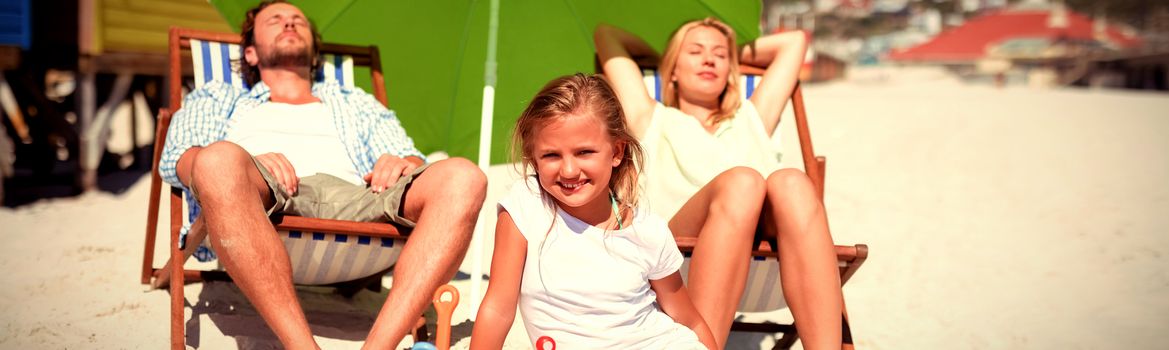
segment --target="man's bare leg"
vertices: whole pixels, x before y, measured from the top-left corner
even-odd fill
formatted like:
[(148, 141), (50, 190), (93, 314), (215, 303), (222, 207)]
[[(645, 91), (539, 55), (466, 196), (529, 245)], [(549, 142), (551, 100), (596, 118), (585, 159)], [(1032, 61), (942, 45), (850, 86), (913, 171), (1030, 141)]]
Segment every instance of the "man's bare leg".
[(292, 271), (289, 257), (268, 218), (264, 208), (274, 202), (269, 189), (248, 153), (237, 145), (221, 141), (199, 149), (192, 149), (181, 157), (177, 168), (182, 183), (196, 186), (210, 240), (226, 270), (286, 348), (293, 349), (318, 349), (306, 319), (296, 297), (291, 281)]
[(466, 252), (479, 211), (485, 198), (487, 178), (475, 165), (466, 159), (450, 158), (433, 164), (415, 180), (405, 195), (403, 206), (405, 217), (417, 223), (410, 235), (395, 267), (393, 285), (386, 301), (379, 313), (362, 349), (390, 349), (396, 346), (413, 327), (414, 323), (430, 301), (435, 290), (452, 278)]

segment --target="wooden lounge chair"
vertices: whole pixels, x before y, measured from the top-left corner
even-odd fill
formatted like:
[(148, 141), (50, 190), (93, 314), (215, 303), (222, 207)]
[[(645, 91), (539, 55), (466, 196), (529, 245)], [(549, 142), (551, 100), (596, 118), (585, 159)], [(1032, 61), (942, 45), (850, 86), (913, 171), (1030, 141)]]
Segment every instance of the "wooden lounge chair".
[[(777, 310), (786, 307), (779, 285), (779, 270), (777, 246), (775, 241), (763, 240), (755, 243), (745, 289), (738, 310), (742, 312), (761, 312)], [(805, 171), (815, 184), (821, 201), (823, 200), (826, 157), (815, 156), (806, 117), (800, 85), (798, 81), (791, 96), (793, 111)], [(791, 347), (798, 338), (797, 328), (791, 324), (781, 324), (772, 322), (758, 323), (735, 322), (732, 326), (732, 331), (768, 333), (782, 333), (784, 337), (777, 339), (774, 349), (786, 349)], [(868, 257), (868, 247), (864, 244), (835, 246), (842, 285), (855, 273)], [(763, 69), (742, 65), (739, 70), (744, 74), (740, 85), (744, 100), (752, 95), (763, 74)], [(643, 69), (643, 77), (651, 96), (661, 102), (661, 81), (659, 73), (652, 69)], [(679, 247), (687, 258), (683, 266), (683, 277), (687, 274), (690, 261), (689, 257), (697, 241), (696, 237), (676, 238)], [(842, 316), (842, 333), (844, 349), (853, 348), (853, 338), (846, 311)]]
[[(390, 224), (354, 222), (277, 215), (273, 217), (273, 224), (288, 250), (293, 266), (295, 284), (337, 285), (341, 294), (351, 296), (363, 287), (379, 292), (381, 277), (395, 261), (409, 234)], [(181, 108), (184, 77), (192, 76), (195, 88), (213, 80), (243, 87), (245, 83), (234, 66), (239, 62), (239, 34), (209, 32), (172, 27), (169, 33), (169, 70), (168, 76), (170, 109), (161, 109), (154, 149), (144, 255), (140, 282), (148, 285), (154, 272), (153, 261), (162, 185), (158, 165), (173, 111)], [(323, 64), (316, 81), (336, 81), (342, 85), (352, 87), (354, 66), (369, 66), (374, 95), (383, 105), (387, 104), (378, 48), (322, 43), (320, 50)], [(231, 280), (224, 271), (205, 271), (174, 268), (171, 272), (171, 346), (175, 349), (185, 348), (183, 284), (208, 280)], [(170, 260), (183, 259), (182, 246), (185, 242), (184, 216), (193, 222), (199, 211), (197, 203), (187, 196), (188, 215), (184, 215), (184, 193), (180, 188), (170, 187), (169, 203)], [(415, 341), (428, 341), (425, 319), (419, 318), (414, 335)], [(438, 342), (449, 344), (449, 325), (439, 324)], [(202, 250), (197, 256), (210, 259), (210, 251)], [(184, 58), (183, 52), (190, 52), (190, 58)]]

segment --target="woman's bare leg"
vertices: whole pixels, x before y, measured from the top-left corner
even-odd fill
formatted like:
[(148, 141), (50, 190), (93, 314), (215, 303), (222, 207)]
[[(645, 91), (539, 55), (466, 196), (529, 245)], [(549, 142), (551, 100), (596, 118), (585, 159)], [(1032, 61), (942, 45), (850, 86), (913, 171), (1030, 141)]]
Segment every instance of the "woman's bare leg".
[(764, 233), (777, 238), (782, 290), (792, 313), (805, 349), (841, 349), (842, 294), (834, 250), (823, 205), (812, 182), (803, 172), (793, 169), (782, 169), (771, 174), (766, 181), (766, 199), (763, 210)]
[(758, 172), (749, 168), (737, 167), (726, 171), (717, 176), (687, 201), (670, 221), (669, 225), (675, 236), (683, 237), (697, 237), (698, 241), (693, 252), (688, 277), (688, 289), (695, 305), (713, 333), (720, 349), (724, 347), (746, 282), (751, 246), (764, 198), (764, 180)]

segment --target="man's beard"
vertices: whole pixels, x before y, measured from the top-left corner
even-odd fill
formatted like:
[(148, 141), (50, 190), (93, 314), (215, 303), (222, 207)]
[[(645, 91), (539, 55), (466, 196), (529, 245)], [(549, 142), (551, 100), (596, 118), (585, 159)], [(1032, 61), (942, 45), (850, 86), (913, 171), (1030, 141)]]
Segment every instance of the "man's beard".
[(293, 48), (278, 48), (273, 45), (264, 53), (260, 55), (258, 67), (265, 68), (274, 68), (278, 67), (291, 69), (298, 68), (306, 68), (311, 69), (313, 62), (311, 50), (307, 45), (303, 50), (297, 50)]

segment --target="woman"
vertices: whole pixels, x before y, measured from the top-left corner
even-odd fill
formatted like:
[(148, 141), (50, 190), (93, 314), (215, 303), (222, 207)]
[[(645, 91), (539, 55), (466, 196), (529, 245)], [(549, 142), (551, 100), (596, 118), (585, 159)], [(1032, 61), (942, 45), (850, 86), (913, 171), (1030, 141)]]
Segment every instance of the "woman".
[[(636, 37), (615, 27), (600, 25), (595, 32), (595, 42), (604, 73), (610, 80), (625, 111), (628, 124), (647, 150), (647, 166), (643, 176), (648, 203), (657, 214), (670, 218), (669, 226), (677, 237), (698, 237), (687, 282), (697, 308), (709, 325), (721, 349), (724, 345), (745, 283), (751, 244), (757, 231), (778, 241), (782, 290), (807, 349), (839, 349), (841, 344), (841, 321), (842, 299), (834, 251), (823, 206), (810, 179), (797, 169), (779, 169), (778, 153), (769, 139), (794, 88), (807, 46), (806, 36), (798, 31), (764, 36), (738, 50), (732, 28), (712, 18), (684, 23), (672, 36), (660, 65), (663, 104), (656, 103), (646, 90), (635, 58), (655, 56), (653, 49)], [(760, 83), (749, 101), (741, 98), (738, 85), (740, 57), (745, 64), (767, 68)]]

